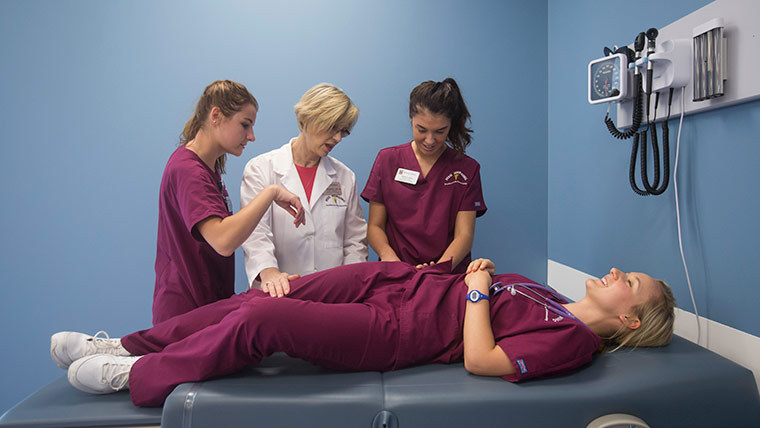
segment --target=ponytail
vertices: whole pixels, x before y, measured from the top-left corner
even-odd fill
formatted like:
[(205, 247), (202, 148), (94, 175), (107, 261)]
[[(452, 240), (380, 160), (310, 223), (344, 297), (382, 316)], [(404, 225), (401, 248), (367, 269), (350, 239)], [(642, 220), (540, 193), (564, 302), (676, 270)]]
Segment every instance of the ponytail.
[(418, 114), (420, 110), (425, 109), (434, 114), (439, 114), (448, 118), (451, 124), (447, 139), (450, 145), (461, 155), (465, 154), (466, 149), (471, 143), (471, 137), (472, 129), (467, 127), (467, 123), (471, 118), (458, 85), (453, 78), (447, 78), (440, 82), (429, 81), (423, 82), (413, 89), (410, 95), (409, 113), (411, 118)]
[[(179, 141), (179, 145), (185, 145), (190, 141), (194, 139), (199, 131), (203, 127), (208, 116), (213, 107), (218, 107), (226, 118), (233, 116), (237, 112), (241, 111), (244, 106), (249, 104), (258, 110), (258, 103), (254, 97), (247, 89), (244, 85), (230, 80), (217, 80), (207, 86), (198, 101), (194, 114), (187, 122), (184, 127)], [(215, 166), (216, 173), (222, 174), (225, 172), (226, 154), (216, 159)]]

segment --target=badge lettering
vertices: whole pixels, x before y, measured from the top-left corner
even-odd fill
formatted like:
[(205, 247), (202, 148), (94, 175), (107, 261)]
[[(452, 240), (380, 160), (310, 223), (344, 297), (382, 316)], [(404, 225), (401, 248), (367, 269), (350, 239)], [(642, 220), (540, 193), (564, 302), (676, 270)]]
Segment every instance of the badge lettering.
[(413, 185), (416, 185), (420, 174), (420, 172), (406, 169), (402, 168), (398, 168), (395, 178), (395, 182), (396, 181)]
[(324, 193), (325, 194), (333, 196), (342, 196), (342, 190), (339, 182), (332, 182), (328, 187)]

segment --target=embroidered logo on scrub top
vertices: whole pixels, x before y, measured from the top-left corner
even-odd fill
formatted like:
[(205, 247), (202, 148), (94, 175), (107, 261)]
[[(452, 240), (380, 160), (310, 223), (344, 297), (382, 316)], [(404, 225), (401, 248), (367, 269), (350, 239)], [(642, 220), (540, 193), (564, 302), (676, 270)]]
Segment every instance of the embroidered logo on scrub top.
[(454, 184), (467, 185), (467, 181), (468, 179), (466, 175), (460, 171), (455, 171), (446, 176), (444, 180), (444, 185), (450, 185)]
[(348, 205), (345, 200), (342, 196), (342, 190), (339, 182), (335, 182), (331, 183), (323, 194), (325, 196), (324, 200), (325, 206), (344, 207)]
[(521, 374), (524, 374), (528, 372), (527, 367), (523, 359), (517, 359), (516, 362), (520, 370)]

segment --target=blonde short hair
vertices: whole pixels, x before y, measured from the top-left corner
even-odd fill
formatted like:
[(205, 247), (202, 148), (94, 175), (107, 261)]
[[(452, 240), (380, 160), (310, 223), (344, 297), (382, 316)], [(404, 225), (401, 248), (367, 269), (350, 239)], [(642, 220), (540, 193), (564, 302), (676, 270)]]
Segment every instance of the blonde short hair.
[(660, 287), (660, 293), (657, 293), (646, 302), (632, 308), (632, 314), (640, 319), (640, 326), (635, 329), (623, 327), (608, 338), (604, 338), (600, 351), (615, 347), (608, 352), (613, 352), (622, 347), (654, 347), (667, 345), (671, 340), (674, 326), (676, 302), (671, 289), (665, 281), (655, 279), (655, 281)]
[(328, 83), (321, 83), (308, 90), (301, 98), (294, 108), (300, 132), (318, 132), (329, 131), (337, 127), (344, 128), (350, 131), (358, 119), (359, 110), (352, 101), (340, 88)]

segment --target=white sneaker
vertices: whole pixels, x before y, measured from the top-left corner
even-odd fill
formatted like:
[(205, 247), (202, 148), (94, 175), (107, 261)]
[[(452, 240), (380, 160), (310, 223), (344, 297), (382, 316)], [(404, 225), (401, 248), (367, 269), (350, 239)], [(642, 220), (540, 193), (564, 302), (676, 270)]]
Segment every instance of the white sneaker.
[[(124, 349), (119, 338), (110, 338), (105, 331), (100, 331), (93, 336), (75, 332), (60, 332), (51, 336), (51, 341), (50, 352), (52, 360), (62, 369), (67, 369), (74, 361), (86, 356), (98, 354), (110, 354), (120, 356), (128, 356), (131, 354)], [(104, 337), (98, 337), (102, 334)]]
[(99, 354), (97, 355), (91, 355), (77, 360), (72, 363), (68, 370), (68, 380), (74, 387), (82, 391), (94, 394), (104, 394), (111, 393), (125, 389), (128, 389), (129, 374), (132, 366), (140, 357), (136, 356), (117, 356), (106, 354)]

